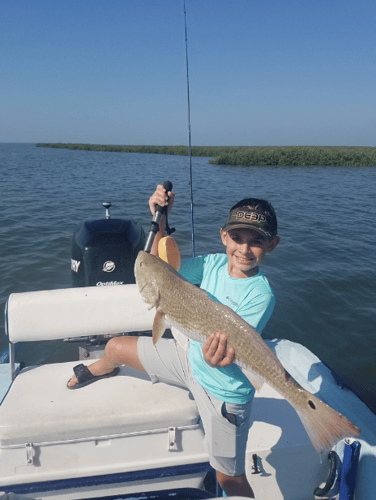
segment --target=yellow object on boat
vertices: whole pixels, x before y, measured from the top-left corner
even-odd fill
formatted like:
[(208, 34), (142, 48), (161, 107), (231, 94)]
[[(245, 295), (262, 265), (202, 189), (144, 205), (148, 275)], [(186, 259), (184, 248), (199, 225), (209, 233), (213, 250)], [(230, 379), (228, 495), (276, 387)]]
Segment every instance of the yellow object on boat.
[(181, 263), (180, 252), (178, 246), (175, 241), (171, 236), (167, 236), (160, 239), (158, 246), (158, 254), (161, 259), (171, 265), (177, 272), (180, 268)]

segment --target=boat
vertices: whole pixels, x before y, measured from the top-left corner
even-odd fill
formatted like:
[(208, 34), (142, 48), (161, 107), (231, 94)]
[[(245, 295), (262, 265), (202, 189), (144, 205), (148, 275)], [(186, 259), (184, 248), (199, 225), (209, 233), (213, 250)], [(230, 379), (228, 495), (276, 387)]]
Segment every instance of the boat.
[[(143, 301), (129, 271), (140, 248), (145, 244), (145, 234), (140, 226), (130, 221), (109, 217), (109, 204), (105, 204), (107, 219), (83, 221), (75, 230), (72, 246), (72, 288), (18, 293), (11, 293), (6, 304), (6, 333), (9, 344), (9, 361), (0, 364), (0, 489), (8, 498), (26, 497), (53, 500), (133, 498), (152, 499), (172, 498), (176, 499), (217, 498), (222, 495), (205, 449), (203, 429), (195, 403), (189, 391), (161, 383), (153, 385), (146, 374), (123, 366), (118, 375), (72, 391), (66, 385), (77, 362), (88, 364), (100, 354), (107, 339), (114, 335), (150, 335), (154, 314)], [(359, 440), (343, 440), (321, 458), (314, 449), (295, 411), (280, 394), (266, 384), (256, 393), (247, 450), (247, 475), (257, 498), (273, 500), (305, 500), (317, 498), (368, 500), (376, 497), (376, 416), (336, 374), (304, 346), (282, 339), (267, 339), (267, 343), (291, 375), (305, 388), (344, 415), (362, 430)], [(31, 342), (51, 342), (59, 339), (83, 342), (76, 360), (22, 367), (15, 353), (16, 347)], [(126, 268), (116, 276), (120, 262)], [(121, 252), (126, 242), (127, 258)]]

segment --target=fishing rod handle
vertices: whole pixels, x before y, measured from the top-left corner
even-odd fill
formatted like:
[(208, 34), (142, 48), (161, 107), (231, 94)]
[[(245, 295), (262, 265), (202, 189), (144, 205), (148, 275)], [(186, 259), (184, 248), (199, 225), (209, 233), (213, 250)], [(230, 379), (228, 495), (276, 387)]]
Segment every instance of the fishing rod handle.
[[(155, 214), (153, 218), (148, 236), (146, 243), (144, 247), (144, 251), (150, 253), (156, 234), (159, 230), (159, 223), (165, 210), (167, 212), (167, 206), (161, 207), (160, 205), (156, 205), (156, 209)], [(172, 190), (172, 183), (168, 180), (163, 183), (163, 187), (166, 189), (166, 194)]]
[[(170, 181), (166, 180), (163, 184), (163, 188), (164, 187), (166, 191), (166, 196), (168, 192), (172, 191), (172, 184)], [(160, 205), (156, 205), (156, 213), (159, 212), (162, 214), (163, 214), (164, 210), (168, 210), (166, 206), (162, 207)], [(159, 223), (160, 218), (159, 216), (159, 220), (155, 222), (157, 222)]]

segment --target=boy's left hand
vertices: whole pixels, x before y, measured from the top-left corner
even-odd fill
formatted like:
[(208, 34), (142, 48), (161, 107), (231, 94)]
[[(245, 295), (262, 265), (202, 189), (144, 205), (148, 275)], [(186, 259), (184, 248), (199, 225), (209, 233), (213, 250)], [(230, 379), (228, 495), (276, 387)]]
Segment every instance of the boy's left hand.
[(218, 331), (212, 333), (202, 347), (202, 350), (205, 362), (209, 365), (213, 367), (223, 367), (228, 366), (234, 362), (235, 356), (235, 352), (233, 347), (227, 348), (227, 335), (222, 331)]

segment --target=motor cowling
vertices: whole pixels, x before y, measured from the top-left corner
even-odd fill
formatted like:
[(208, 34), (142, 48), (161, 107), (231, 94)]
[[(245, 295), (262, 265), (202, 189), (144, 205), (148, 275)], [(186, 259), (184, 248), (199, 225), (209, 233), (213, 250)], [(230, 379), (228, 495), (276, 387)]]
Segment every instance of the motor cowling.
[(108, 286), (135, 283), (134, 270), (134, 263), (139, 251), (143, 249), (145, 244), (145, 234), (141, 225), (129, 219), (113, 219), (108, 217), (107, 219), (93, 220), (86, 220), (77, 225), (73, 233), (71, 261), (72, 283), (73, 287), (94, 286)]

